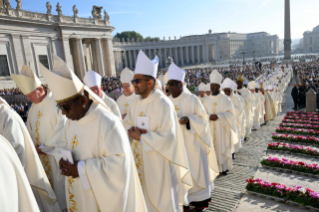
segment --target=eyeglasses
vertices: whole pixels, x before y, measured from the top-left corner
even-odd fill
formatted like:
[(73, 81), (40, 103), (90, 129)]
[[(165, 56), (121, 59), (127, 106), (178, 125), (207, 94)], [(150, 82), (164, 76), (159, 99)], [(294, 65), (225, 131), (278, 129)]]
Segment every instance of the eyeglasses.
[(80, 99), (81, 96), (78, 97), (71, 102), (72, 103), (65, 105), (63, 105), (59, 106), (61, 105), (57, 105), (55, 106), (61, 110), (66, 110), (64, 111), (69, 112), (70, 109), (75, 102)]
[(170, 86), (176, 86), (180, 84), (180, 82), (174, 81), (170, 82), (169, 82), (165, 85)]
[(138, 84), (142, 81), (148, 81), (150, 80), (142, 79), (134, 79), (136, 80), (131, 80), (131, 83), (133, 84), (135, 84), (133, 83)]

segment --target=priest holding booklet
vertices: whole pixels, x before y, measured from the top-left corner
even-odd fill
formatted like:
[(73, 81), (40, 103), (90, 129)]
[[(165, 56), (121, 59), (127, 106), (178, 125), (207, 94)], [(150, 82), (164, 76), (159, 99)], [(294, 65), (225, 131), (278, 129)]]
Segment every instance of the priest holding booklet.
[(73, 156), (74, 163), (61, 159), (59, 163), (62, 175), (66, 176), (65, 183), (68, 211), (73, 212), (107, 212), (111, 211), (132, 212), (147, 212), (143, 195), (137, 174), (132, 154), (127, 135), (119, 118), (114, 115), (106, 105), (103, 100), (82, 83), (74, 73), (63, 60), (54, 55), (54, 64), (52, 72), (48, 70), (40, 64), (41, 71), (59, 107), (68, 120), (64, 129), (64, 138), (56, 143), (57, 148), (62, 150), (62, 152), (69, 151)]

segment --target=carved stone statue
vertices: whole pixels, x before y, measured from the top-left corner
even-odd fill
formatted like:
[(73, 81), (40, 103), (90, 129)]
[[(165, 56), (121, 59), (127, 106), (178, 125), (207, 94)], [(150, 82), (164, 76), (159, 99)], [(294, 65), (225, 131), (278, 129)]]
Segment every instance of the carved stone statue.
[(108, 22), (110, 17), (109, 16), (107, 12), (106, 11), (105, 9), (104, 11), (104, 20)]
[(78, 8), (77, 10), (76, 5), (74, 5), (73, 8), (74, 18), (79, 17), (77, 16), (78, 12)]
[(11, 8), (10, 0), (4, 0), (3, 2), (4, 8), (9, 9)]
[(49, 1), (46, 3), (47, 13), (47, 15), (51, 15), (52, 7)]
[(22, 4), (21, 0), (16, 0), (17, 3), (16, 10), (18, 10), (22, 9)]
[(94, 5), (92, 11), (92, 15), (94, 19), (102, 19), (102, 15), (101, 14), (103, 7), (99, 7)]
[(62, 10), (61, 9), (62, 7), (59, 3), (58, 1), (56, 8), (56, 12), (57, 11), (59, 16), (62, 16)]

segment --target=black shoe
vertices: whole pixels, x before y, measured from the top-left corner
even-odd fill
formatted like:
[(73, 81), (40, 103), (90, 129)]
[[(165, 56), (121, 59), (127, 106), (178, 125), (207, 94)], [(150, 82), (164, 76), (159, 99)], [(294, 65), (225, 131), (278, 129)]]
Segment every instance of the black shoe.
[(244, 141), (247, 141), (247, 138), (244, 138)]
[(196, 212), (208, 212), (208, 209), (206, 208), (204, 209), (196, 209)]
[(232, 154), (232, 159), (235, 160), (235, 153)]
[(223, 174), (221, 175), (227, 175), (227, 172), (225, 171), (221, 173)]

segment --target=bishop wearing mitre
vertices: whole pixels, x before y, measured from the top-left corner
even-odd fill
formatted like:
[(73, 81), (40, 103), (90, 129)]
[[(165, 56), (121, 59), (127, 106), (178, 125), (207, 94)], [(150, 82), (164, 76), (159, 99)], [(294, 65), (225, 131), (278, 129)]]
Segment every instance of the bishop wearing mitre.
[(203, 102), (206, 97), (206, 86), (202, 81), (198, 86), (199, 95), (198, 97), (200, 100), (202, 104)]
[(187, 195), (187, 191), (192, 187), (192, 180), (189, 171), (189, 167), (182, 133), (174, 106), (168, 97), (161, 91), (155, 88), (155, 82), (157, 74), (158, 62), (157, 56), (152, 62), (142, 51), (140, 51), (137, 60), (134, 78), (132, 82), (135, 89), (135, 93), (139, 96), (135, 102), (130, 108), (123, 124), (128, 131), (129, 136), (132, 140), (132, 149), (134, 156), (136, 165), (143, 190), (147, 206), (148, 212), (178, 212), (183, 210), (182, 206), (188, 204)]
[(67, 204), (69, 212), (107, 212), (111, 211), (132, 212), (142, 212), (147, 211), (141, 188), (139, 182), (133, 158), (127, 135), (120, 119), (109, 110), (104, 101), (80, 81), (74, 73), (62, 59), (54, 55), (54, 63), (53, 70), (50, 71), (40, 64), (41, 71), (57, 103), (57, 105), (68, 119), (67, 123), (63, 131), (64, 137), (56, 144), (63, 156), (59, 162), (61, 174), (65, 176), (65, 192), (67, 200)]
[[(5, 100), (0, 97), (0, 135), (4, 136), (14, 149), (23, 167), (28, 180), (38, 204), (41, 211), (48, 212), (57, 212), (61, 211), (61, 210), (57, 202), (56, 196), (50, 184), (41, 162), (25, 124), (19, 115), (9, 106)], [(1, 206), (0, 207), (0, 211), (2, 211)]]
[(57, 140), (60, 140), (62, 136), (62, 129), (65, 127), (66, 119), (62, 114), (60, 110), (56, 107), (56, 102), (51, 92), (42, 86), (41, 82), (32, 69), (24, 64), (19, 75), (11, 74), (11, 77), (28, 99), (33, 103), (29, 110), (26, 125), (40, 158), (44, 169), (52, 187), (57, 197), (59, 205), (62, 211), (67, 209), (64, 182), (64, 177), (59, 178), (55, 177), (60, 173), (60, 169), (58, 166), (57, 158), (59, 158), (59, 151), (51, 151), (46, 153), (44, 149), (55, 148)]
[(92, 70), (89, 70), (85, 75), (83, 79), (84, 84), (88, 87), (98, 96), (102, 99), (107, 107), (111, 110), (113, 114), (122, 119), (120, 111), (118, 107), (118, 106), (114, 100), (106, 95), (103, 91), (101, 85), (101, 81), (102, 77), (96, 72)]
[(222, 76), (217, 70), (213, 70), (213, 71), (210, 75), (210, 79), (211, 91), (212, 95), (206, 97), (204, 101), (204, 106), (209, 116), (209, 120), (210, 130), (213, 141), (215, 148), (219, 170), (222, 174), (227, 175), (227, 172), (232, 169), (232, 140), (231, 142), (233, 132), (236, 132), (236, 121), (234, 112), (234, 108), (230, 100), (224, 93), (220, 91), (220, 87), (222, 80)]
[[(244, 100), (241, 96), (237, 94), (237, 86), (236, 82), (233, 81), (233, 88), (232, 86), (233, 95), (238, 97), (237, 98), (239, 99), (240, 103), (240, 113), (239, 117), (241, 117), (240, 124), (240, 142), (243, 143), (245, 136), (245, 129), (246, 121), (245, 108), (245, 104)], [(235, 109), (236, 119), (238, 115), (237, 113), (236, 115), (236, 111)]]
[(253, 122), (252, 129), (255, 130), (259, 129), (260, 127), (260, 117), (262, 116), (261, 113), (261, 109), (259, 96), (255, 93), (256, 83), (255, 81), (251, 81), (250, 83), (249, 81), (248, 88), (249, 90), (252, 94), (253, 100), (254, 98), (254, 103), (255, 107), (253, 107), (253, 112), (252, 114), (253, 118)]
[[(197, 212), (203, 211), (208, 205), (211, 200), (211, 192), (213, 189), (213, 181), (219, 174), (219, 172), (214, 147), (209, 129), (208, 116), (199, 98), (191, 93), (184, 90), (188, 88), (183, 87), (185, 76), (185, 71), (181, 69), (172, 62), (168, 69), (169, 80), (167, 84), (171, 94), (169, 97), (173, 104), (179, 120), (179, 124), (182, 131), (187, 154), (189, 159), (190, 172), (192, 177), (193, 187), (189, 190), (188, 199), (189, 203), (195, 207)], [(187, 206), (184, 206), (184, 211), (189, 211), (191, 207)]]
[(29, 211), (36, 212), (40, 212), (39, 208), (36, 201), (31, 189), (29, 182), (23, 167), (15, 150), (10, 142), (4, 137), (0, 134), (0, 168), (1, 172), (0, 183), (1, 187), (0, 192), (0, 198), (1, 202), (0, 207), (0, 211), (7, 212), (24, 212)]
[(117, 103), (120, 109), (121, 114), (123, 119), (124, 119), (131, 105), (134, 104), (135, 100), (136, 100), (137, 96), (134, 91), (134, 88), (131, 82), (133, 80), (134, 74), (130, 69), (126, 68), (121, 72), (120, 78), (121, 84), (122, 82), (123, 94), (117, 99)]

